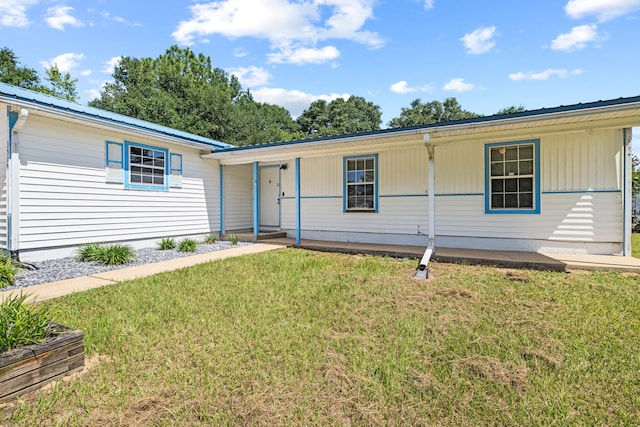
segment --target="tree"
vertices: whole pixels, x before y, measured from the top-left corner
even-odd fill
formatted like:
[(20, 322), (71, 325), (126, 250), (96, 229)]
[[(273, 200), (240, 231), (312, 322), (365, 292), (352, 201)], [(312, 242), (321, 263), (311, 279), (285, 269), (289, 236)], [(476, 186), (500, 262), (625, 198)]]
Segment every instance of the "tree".
[(517, 106), (513, 105), (502, 109), (495, 113), (495, 115), (501, 115), (518, 113), (526, 111), (524, 106), (522, 105)]
[(66, 99), (75, 102), (77, 99), (77, 94), (76, 87), (77, 79), (72, 79), (69, 73), (62, 74), (55, 64), (49, 68), (45, 68), (46, 76), (45, 80), (49, 82), (51, 87), (41, 84), (41, 80), (36, 70), (20, 65), (17, 57), (11, 49), (5, 47), (0, 50), (0, 81), (12, 85), (44, 93)]
[(640, 193), (640, 159), (637, 155), (633, 155), (632, 158), (632, 194), (636, 194)]
[(394, 128), (417, 126), (427, 124), (480, 117), (480, 115), (463, 109), (454, 96), (446, 99), (443, 103), (436, 100), (425, 103), (422, 103), (420, 99), (416, 99), (411, 102), (409, 108), (402, 108), (400, 116), (392, 119), (389, 123), (389, 127)]
[(346, 100), (338, 98), (328, 103), (324, 100), (316, 100), (298, 117), (297, 122), (305, 135), (314, 137), (323, 136), (329, 136), (349, 134), (379, 130), (381, 121), (381, 114), (380, 107), (357, 96), (351, 96)]

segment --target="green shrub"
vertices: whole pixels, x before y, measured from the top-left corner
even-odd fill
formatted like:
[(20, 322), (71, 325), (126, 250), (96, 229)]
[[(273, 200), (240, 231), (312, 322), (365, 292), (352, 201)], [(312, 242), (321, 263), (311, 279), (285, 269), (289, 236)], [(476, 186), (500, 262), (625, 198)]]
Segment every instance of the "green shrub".
[(193, 239), (187, 238), (185, 238), (178, 243), (178, 250), (184, 252), (192, 252), (196, 251), (197, 245), (197, 241)]
[(15, 275), (18, 269), (19, 269), (12, 259), (9, 255), (2, 255), (0, 258), (0, 288), (8, 287), (15, 283)]
[(33, 305), (27, 305), (25, 302), (27, 295), (20, 294), (10, 298), (4, 298), (0, 304), (0, 353), (18, 347), (36, 343), (41, 341), (47, 337), (50, 333), (48, 327), (51, 323), (50, 314), (46, 309), (42, 308), (35, 309)]
[(105, 265), (120, 265), (125, 264), (131, 261), (135, 256), (135, 252), (131, 246), (120, 244), (116, 244), (105, 247), (101, 254), (100, 261)]
[(237, 236), (236, 235), (232, 233), (228, 238), (232, 245), (237, 245), (238, 241), (239, 241)]
[(90, 243), (80, 247), (77, 252), (76, 260), (84, 262), (101, 261), (102, 255), (105, 249), (103, 245), (96, 243)]
[(117, 244), (106, 246), (96, 243), (92, 243), (80, 247), (76, 258), (78, 261), (89, 262), (99, 262), (105, 265), (121, 265), (130, 262), (135, 256), (135, 251), (128, 245)]
[(158, 244), (160, 250), (168, 250), (175, 249), (176, 247), (176, 243), (174, 239), (170, 237), (164, 237)]
[(216, 242), (219, 238), (219, 237), (218, 233), (214, 232), (213, 232), (206, 235), (203, 240), (203, 243), (208, 244), (212, 244)]

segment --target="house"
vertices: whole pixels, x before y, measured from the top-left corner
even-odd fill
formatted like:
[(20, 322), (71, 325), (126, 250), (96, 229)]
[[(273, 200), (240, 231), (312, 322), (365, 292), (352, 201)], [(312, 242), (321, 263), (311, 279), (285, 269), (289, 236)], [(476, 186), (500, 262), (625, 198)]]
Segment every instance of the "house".
[(535, 110), (520, 113), (350, 135), (276, 143), (262, 146), (238, 147), (0, 84), (0, 106), (7, 114), (0, 114), (0, 144), (6, 144), (8, 157), (0, 159), (7, 167), (0, 216), (1, 243), (25, 260), (68, 255), (82, 243), (126, 241), (138, 247), (151, 245), (164, 236), (191, 236), (211, 232), (282, 230), (299, 242), (304, 239), (397, 244), (476, 249), (630, 255), (631, 217), (631, 127), (640, 125), (640, 96)]

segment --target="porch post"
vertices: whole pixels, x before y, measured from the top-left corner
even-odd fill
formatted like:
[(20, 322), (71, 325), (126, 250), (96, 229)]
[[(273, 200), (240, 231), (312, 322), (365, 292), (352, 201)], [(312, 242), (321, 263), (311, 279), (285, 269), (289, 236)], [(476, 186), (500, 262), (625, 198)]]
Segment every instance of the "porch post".
[(299, 245), (301, 242), (301, 199), (300, 176), (300, 159), (298, 156), (295, 160), (295, 180), (296, 202), (296, 245)]
[(253, 164), (253, 215), (254, 219), (253, 224), (253, 233), (257, 240), (259, 233), (259, 170), (258, 163), (256, 160)]
[(220, 181), (219, 185), (220, 189), (220, 199), (219, 203), (220, 207), (219, 206), (220, 212), (220, 236), (225, 235), (224, 214), (224, 165), (220, 164), (219, 167), (219, 175)]
[(632, 129), (623, 129), (623, 185), (623, 227), (622, 256), (632, 256), (631, 240), (632, 238), (632, 203), (633, 197), (632, 182), (633, 168), (632, 159), (633, 155), (632, 148)]

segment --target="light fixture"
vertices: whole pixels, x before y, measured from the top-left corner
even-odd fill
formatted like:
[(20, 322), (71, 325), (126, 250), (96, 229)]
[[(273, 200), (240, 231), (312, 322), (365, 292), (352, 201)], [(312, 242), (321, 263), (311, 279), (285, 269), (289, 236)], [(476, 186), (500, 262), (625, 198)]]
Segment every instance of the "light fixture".
[(285, 163), (280, 165), (280, 170), (287, 170), (288, 166), (289, 165)]

